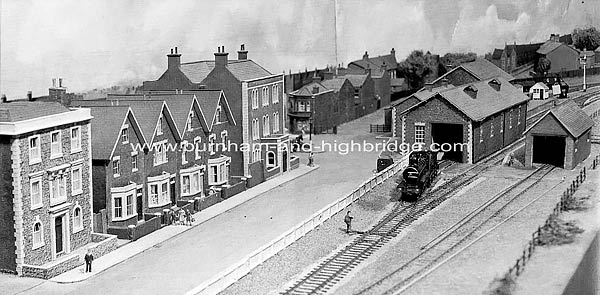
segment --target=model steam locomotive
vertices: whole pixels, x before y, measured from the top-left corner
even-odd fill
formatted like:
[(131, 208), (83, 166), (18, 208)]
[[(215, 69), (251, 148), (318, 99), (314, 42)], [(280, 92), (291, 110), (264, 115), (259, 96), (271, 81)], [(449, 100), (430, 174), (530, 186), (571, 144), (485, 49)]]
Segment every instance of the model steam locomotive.
[(403, 201), (416, 201), (431, 184), (437, 175), (439, 166), (438, 165), (437, 152), (429, 151), (414, 151), (409, 156), (409, 163), (402, 173), (402, 178), (397, 188), (401, 194), (399, 199)]

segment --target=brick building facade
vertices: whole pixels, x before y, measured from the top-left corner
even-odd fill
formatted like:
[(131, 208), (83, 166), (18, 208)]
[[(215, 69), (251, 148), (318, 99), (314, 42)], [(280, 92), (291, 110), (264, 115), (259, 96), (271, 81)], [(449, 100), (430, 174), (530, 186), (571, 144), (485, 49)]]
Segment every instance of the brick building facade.
[(2, 170), (2, 201), (0, 205), (0, 269), (22, 275), (25, 268), (29, 266), (39, 266), (65, 258), (72, 252), (91, 242), (92, 224), (91, 154), (90, 125), (91, 116), (89, 109), (71, 110), (55, 102), (30, 102), (20, 101), (0, 104), (0, 158)]

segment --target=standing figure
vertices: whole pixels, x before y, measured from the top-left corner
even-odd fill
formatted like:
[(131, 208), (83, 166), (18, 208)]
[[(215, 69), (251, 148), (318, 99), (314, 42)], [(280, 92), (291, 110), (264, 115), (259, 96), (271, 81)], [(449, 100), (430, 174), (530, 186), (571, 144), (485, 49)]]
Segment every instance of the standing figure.
[(92, 272), (92, 262), (94, 259), (93, 255), (91, 251), (88, 247), (87, 252), (84, 258), (86, 265), (86, 273), (88, 272)]
[(193, 217), (190, 211), (189, 210), (188, 208), (186, 211), (186, 225), (191, 226), (192, 226), (193, 220), (194, 222)]
[(179, 213), (179, 224), (181, 225), (185, 225), (186, 219), (186, 212), (184, 210), (180, 210)]
[(346, 215), (345, 216), (344, 221), (346, 224), (346, 233), (348, 233), (348, 235), (351, 231), (352, 230), (351, 227), (352, 220), (354, 217), (350, 215), (351, 211), (348, 211)]
[(309, 155), (308, 161), (308, 165), (309, 167), (313, 167), (314, 163), (313, 152), (311, 151)]

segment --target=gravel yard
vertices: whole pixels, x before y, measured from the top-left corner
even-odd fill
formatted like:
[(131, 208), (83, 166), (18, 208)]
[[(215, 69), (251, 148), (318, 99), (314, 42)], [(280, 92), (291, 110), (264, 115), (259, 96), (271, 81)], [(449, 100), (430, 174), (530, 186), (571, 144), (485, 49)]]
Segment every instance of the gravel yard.
[(396, 186), (395, 177), (392, 177), (364, 196), (345, 210), (341, 211), (312, 231), (253, 270), (248, 274), (219, 294), (275, 294), (284, 290), (289, 283), (297, 279), (322, 259), (333, 253), (337, 249), (351, 241), (356, 235), (349, 235), (345, 233), (345, 225), (343, 220), (347, 210), (351, 210), (355, 218), (352, 225), (354, 230), (361, 231), (367, 230), (378, 221), (396, 204), (389, 201), (389, 193)]

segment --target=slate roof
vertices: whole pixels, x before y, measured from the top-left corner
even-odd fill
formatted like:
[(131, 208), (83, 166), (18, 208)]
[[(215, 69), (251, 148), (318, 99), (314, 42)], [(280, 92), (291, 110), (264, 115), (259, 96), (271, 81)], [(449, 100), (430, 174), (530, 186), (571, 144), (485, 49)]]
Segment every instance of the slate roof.
[[(480, 121), (490, 116), (513, 106), (526, 102), (529, 98), (521, 91), (509, 83), (508, 80), (501, 77), (489, 79), (470, 84), (453, 87), (439, 87), (435, 88), (431, 91), (425, 90), (416, 93), (413, 95), (426, 99), (413, 107), (423, 104), (431, 98), (438, 95), (447, 101), (458, 109), (473, 121)], [(477, 90), (476, 98), (473, 98), (464, 91), (466, 87), (474, 86)], [(497, 80), (501, 85), (499, 92), (491, 87), (488, 83), (493, 80)]]
[(5, 103), (0, 103), (0, 122), (17, 122), (47, 116), (68, 112), (71, 110), (58, 102), (14, 101), (10, 101)]
[(553, 115), (559, 122), (573, 137), (578, 138), (588, 130), (594, 126), (594, 121), (578, 106), (576, 102), (569, 100), (550, 110), (530, 127), (525, 132), (530, 130), (540, 122), (548, 115)]
[(381, 56), (374, 57), (370, 57), (366, 59), (362, 59), (353, 61), (351, 63), (356, 65), (364, 69), (369, 68), (373, 69), (377, 69), (381, 67), (385, 63), (387, 69), (393, 69), (398, 67), (398, 64), (394, 54), (389, 54)]
[[(111, 159), (112, 154), (116, 141), (119, 140), (122, 125), (131, 109), (126, 106), (95, 106), (93, 107), (89, 107), (94, 118), (91, 122), (92, 142), (92, 158), (107, 160)], [(140, 126), (133, 126), (134, 130)], [(144, 144), (144, 140), (142, 139), (140, 144)]]
[(443, 79), (451, 73), (459, 68), (463, 69), (474, 75), (477, 79), (482, 80), (490, 79), (496, 77), (500, 77), (509, 81), (514, 79), (514, 77), (504, 71), (494, 64), (487, 60), (482, 58), (477, 58), (475, 61), (464, 63), (452, 69), (432, 82), (435, 83)]
[(346, 74), (348, 75), (340, 76), (349, 80), (351, 84), (355, 87), (362, 87), (365, 82), (368, 75), (366, 74), (361, 75), (357, 74)]
[(535, 89), (539, 88), (547, 90), (551, 89), (544, 83), (542, 82), (538, 82), (536, 83), (532, 86), (530, 87), (533, 88), (537, 88)]
[(297, 90), (290, 93), (290, 95), (299, 96), (310, 96), (314, 95), (313, 91), (313, 87), (317, 87), (318, 89), (318, 94), (328, 91), (333, 90), (321, 84), (324, 81), (318, 82), (314, 81)]
[(493, 53), (492, 54), (492, 59), (495, 60), (501, 59), (502, 54), (504, 50), (502, 49), (496, 49), (498, 48), (494, 49)]
[[(543, 43), (534, 43), (530, 44), (520, 44), (506, 45), (504, 50), (508, 51), (507, 52), (507, 56), (510, 57), (512, 54), (513, 48), (519, 58), (520, 57), (524, 57), (524, 55), (526, 55), (534, 53), (538, 50)], [(517, 63), (520, 63), (518, 59)]]
[(553, 51), (557, 48), (564, 45), (563, 43), (551, 41), (548, 41), (544, 43), (536, 52), (540, 54), (545, 55)]
[[(243, 81), (255, 79), (273, 75), (270, 72), (251, 60), (228, 60), (227, 68), (238, 80)], [(214, 60), (208, 60), (206, 61), (200, 61), (184, 63), (180, 64), (180, 70), (194, 83), (201, 83), (214, 68), (215, 64)]]
[(321, 84), (326, 88), (332, 90), (334, 90), (334, 92), (339, 92), (346, 80), (346, 78), (342, 77), (337, 77), (339, 78), (335, 78), (321, 81)]

